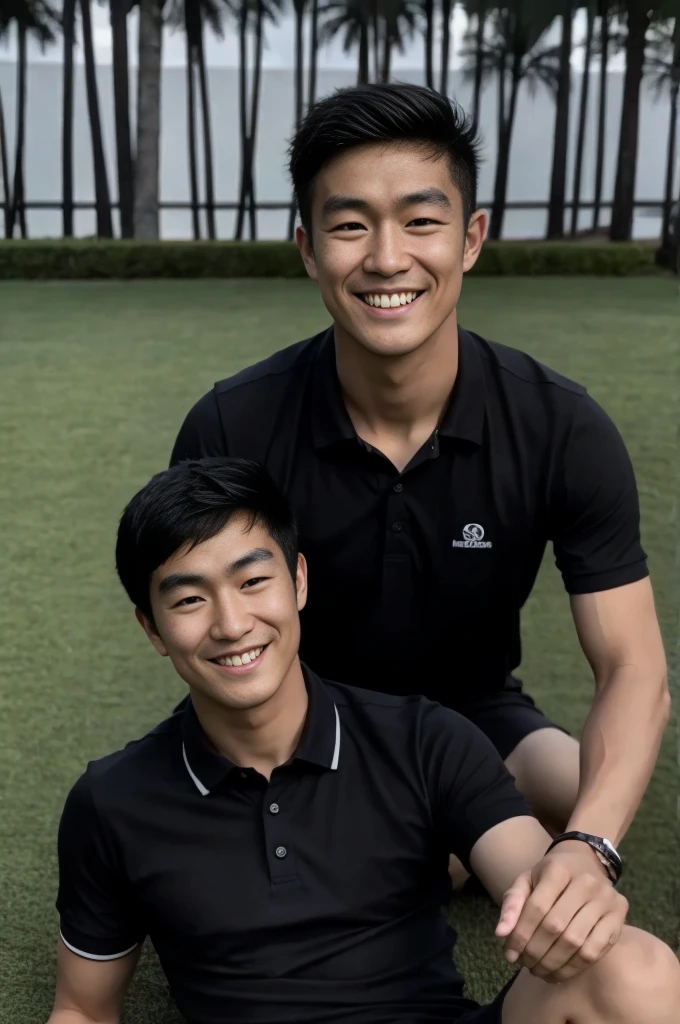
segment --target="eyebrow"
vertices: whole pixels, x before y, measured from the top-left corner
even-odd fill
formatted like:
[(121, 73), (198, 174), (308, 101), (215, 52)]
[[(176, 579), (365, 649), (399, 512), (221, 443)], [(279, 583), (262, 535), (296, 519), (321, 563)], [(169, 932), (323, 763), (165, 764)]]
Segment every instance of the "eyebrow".
[[(206, 585), (208, 579), (201, 574), (176, 572), (165, 576), (159, 583), (159, 594), (166, 595), (179, 588), (192, 586), (197, 587)], [(226, 567), (226, 576), (232, 576), (246, 568), (252, 565), (273, 560), (275, 555), (271, 550), (264, 548), (256, 548), (240, 557)]]
[[(445, 210), (450, 211), (452, 207), (450, 200), (443, 191), (435, 186), (400, 196), (396, 203), (398, 208), (403, 209), (416, 205), (434, 205)], [(370, 203), (366, 200), (356, 197), (340, 195), (332, 195), (325, 200), (322, 206), (322, 214), (327, 215), (352, 210), (366, 210), (370, 208)]]

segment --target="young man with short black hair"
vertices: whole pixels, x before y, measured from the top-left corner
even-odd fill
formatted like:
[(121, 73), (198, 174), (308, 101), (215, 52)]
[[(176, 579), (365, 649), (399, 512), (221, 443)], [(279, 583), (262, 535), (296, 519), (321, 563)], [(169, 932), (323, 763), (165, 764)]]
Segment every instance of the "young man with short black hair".
[[(516, 350), (487, 341), (457, 325), (457, 310), (463, 276), (478, 260), (488, 219), (477, 207), (477, 157), (475, 136), (462, 115), (445, 97), (414, 85), (373, 85), (340, 91), (312, 108), (291, 146), (290, 167), (302, 218), (296, 238), (309, 275), (317, 281), (333, 327), (219, 383), (190, 411), (176, 441), (171, 462), (208, 455), (238, 455), (262, 460), (292, 503), (315, 588), (302, 617), (302, 657), (325, 677), (394, 694), (422, 693), (464, 714), (488, 735), (543, 824), (553, 833), (569, 830), (599, 834), (616, 847), (634, 817), (654, 766), (670, 709), (665, 657), (640, 534), (638, 496), (631, 462), (615, 425), (583, 388)], [(514, 674), (521, 661), (520, 616), (550, 541), (564, 580), (580, 642), (594, 675), (595, 699), (579, 743), (541, 713)]]
[[(90, 764), (67, 797), (59, 831), (59, 941), (57, 992), (49, 1024), (117, 1024), (142, 943), (148, 935), (156, 948), (173, 996), (189, 1024), (452, 1024), (673, 1024), (680, 1001), (680, 967), (671, 950), (653, 936), (624, 925), (627, 903), (611, 883), (609, 859), (587, 841), (550, 843), (490, 742), (465, 718), (422, 697), (394, 697), (322, 680), (298, 660), (299, 614), (307, 599), (307, 571), (287, 502), (260, 466), (243, 460), (213, 460), (183, 464), (156, 476), (132, 499), (121, 519), (116, 550), (118, 574), (155, 649), (168, 658), (190, 689), (187, 704), (146, 736)], [(451, 851), (473, 868), (502, 907), (497, 934), (519, 972), (491, 1006), (480, 1008), (465, 997), (451, 957), (452, 932), (440, 910), (450, 891), (448, 860)]]

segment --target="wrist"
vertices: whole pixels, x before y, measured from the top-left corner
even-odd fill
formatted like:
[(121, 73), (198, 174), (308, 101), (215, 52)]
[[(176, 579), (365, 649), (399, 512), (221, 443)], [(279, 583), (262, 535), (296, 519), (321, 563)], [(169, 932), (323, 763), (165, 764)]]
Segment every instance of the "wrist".
[(608, 839), (577, 831), (571, 831), (562, 834), (554, 839), (545, 854), (551, 853), (554, 849), (565, 848), (573, 848), (573, 852), (577, 852), (576, 848), (585, 846), (589, 848), (591, 857), (595, 858), (613, 885), (617, 884), (620, 879), (623, 868), (623, 860), (618, 852)]

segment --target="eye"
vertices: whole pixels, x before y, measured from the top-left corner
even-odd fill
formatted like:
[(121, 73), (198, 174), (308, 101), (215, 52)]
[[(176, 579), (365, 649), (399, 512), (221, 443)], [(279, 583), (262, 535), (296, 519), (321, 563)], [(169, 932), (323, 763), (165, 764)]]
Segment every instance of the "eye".
[(179, 601), (173, 606), (174, 608), (191, 606), (196, 603), (203, 600), (200, 596), (195, 595), (188, 597), (184, 598)]
[(431, 218), (416, 218), (409, 223), (409, 226), (426, 227), (432, 225), (436, 225), (441, 223)]
[(347, 232), (359, 230), (363, 230), (364, 226), (357, 222), (348, 222), (343, 224), (338, 225), (332, 229), (334, 231)]
[(261, 583), (266, 581), (269, 577), (256, 577), (248, 580), (244, 583), (242, 588), (251, 588), (260, 584)]

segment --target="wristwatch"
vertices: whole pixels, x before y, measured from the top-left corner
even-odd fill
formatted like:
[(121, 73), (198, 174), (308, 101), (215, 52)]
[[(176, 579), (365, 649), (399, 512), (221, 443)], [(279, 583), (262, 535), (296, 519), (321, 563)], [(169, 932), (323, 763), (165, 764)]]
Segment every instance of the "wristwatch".
[(613, 885), (617, 884), (621, 877), (624, 866), (623, 858), (608, 839), (577, 831), (571, 831), (560, 835), (553, 841), (546, 852), (550, 852), (557, 844), (566, 841), (583, 841), (592, 848), (598, 858), (605, 868)]

